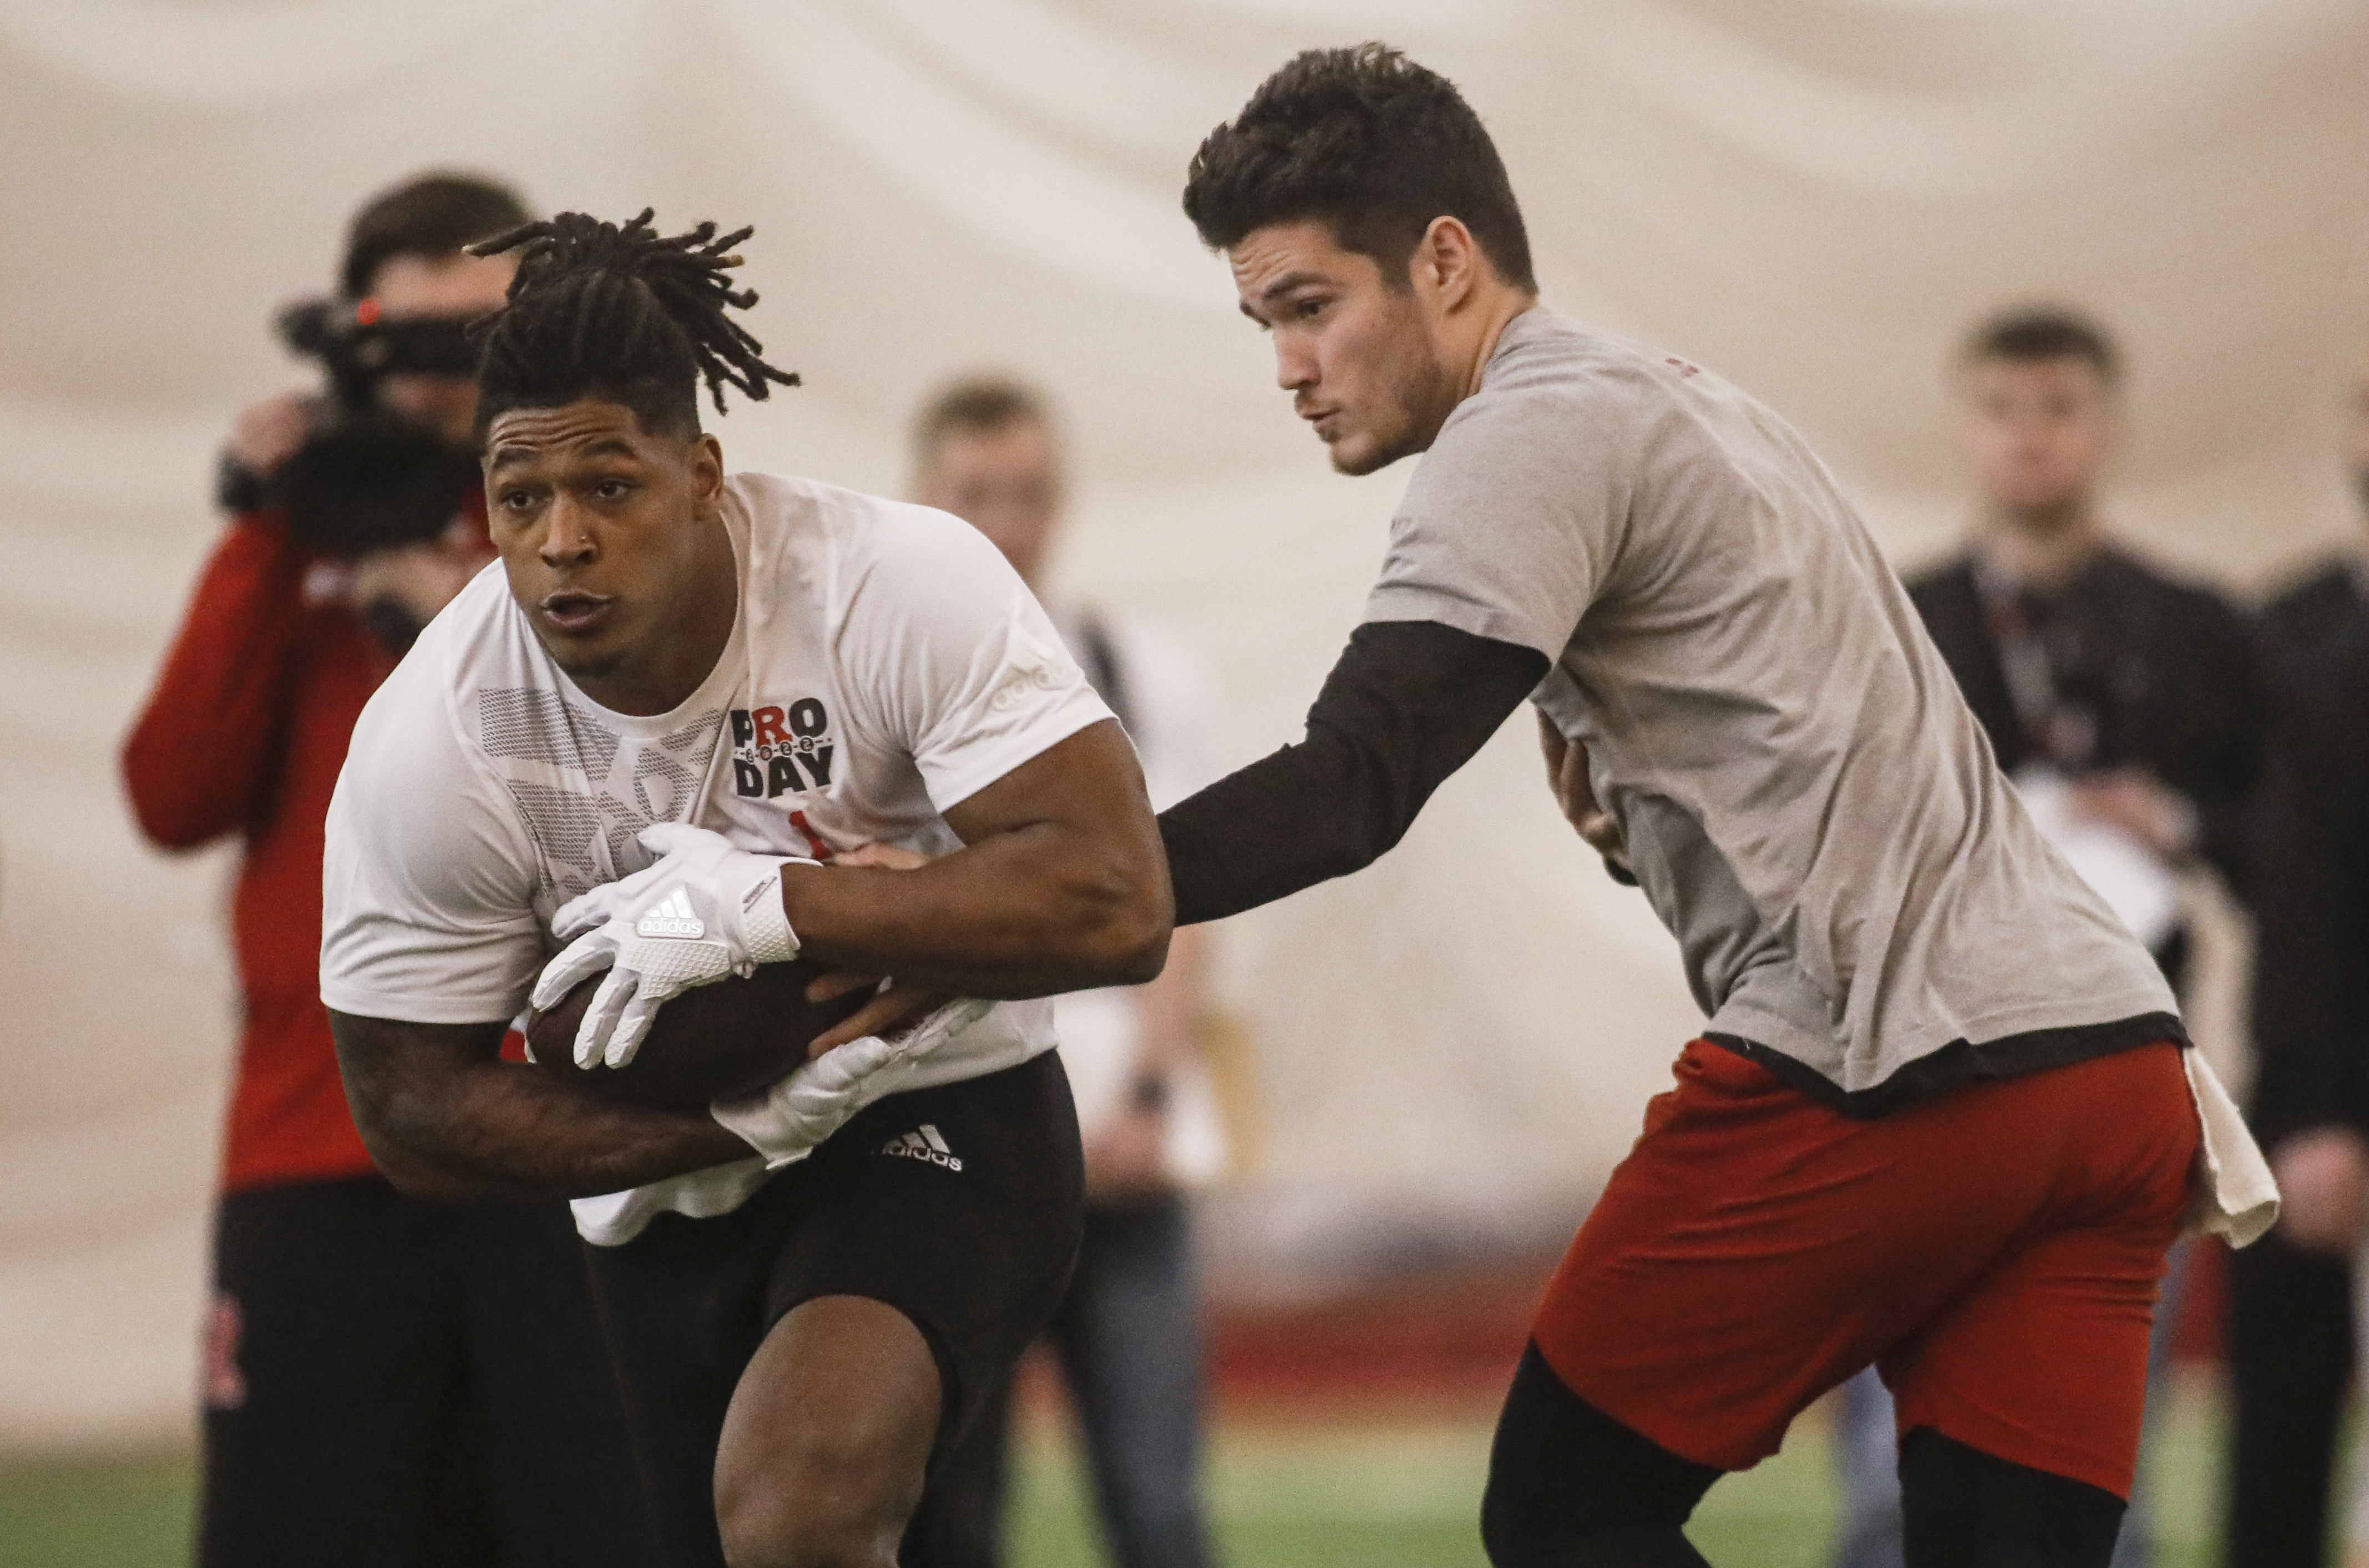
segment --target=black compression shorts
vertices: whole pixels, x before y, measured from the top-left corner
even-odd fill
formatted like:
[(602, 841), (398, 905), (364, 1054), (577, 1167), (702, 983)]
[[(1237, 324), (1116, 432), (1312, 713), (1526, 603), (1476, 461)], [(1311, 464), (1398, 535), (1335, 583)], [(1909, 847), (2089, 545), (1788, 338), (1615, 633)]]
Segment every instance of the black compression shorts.
[(1082, 1165), (1074, 1107), (1057, 1054), (1048, 1051), (1020, 1066), (973, 1080), (891, 1095), (858, 1115), (804, 1162), (782, 1170), (737, 1211), (703, 1220), (662, 1213), (635, 1239), (618, 1247), (589, 1247), (594, 1284), (659, 1536), (672, 1568), (722, 1568), (714, 1507), (714, 1468), (725, 1414), (738, 1380), (770, 1328), (802, 1302), (830, 1294), (863, 1296), (896, 1307), (921, 1330), (938, 1364), (943, 1400), (933, 1471), (1045, 1326), (1067, 1286), (1082, 1228)]

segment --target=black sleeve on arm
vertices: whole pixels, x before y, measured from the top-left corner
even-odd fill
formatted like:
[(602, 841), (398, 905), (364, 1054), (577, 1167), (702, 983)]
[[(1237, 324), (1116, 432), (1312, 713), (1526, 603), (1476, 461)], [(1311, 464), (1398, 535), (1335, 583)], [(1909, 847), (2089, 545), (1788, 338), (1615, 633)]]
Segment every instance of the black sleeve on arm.
[(1397, 844), (1434, 790), (1478, 750), (1548, 673), (1550, 661), (1535, 648), (1473, 635), (1436, 622), (1372, 622), (1357, 627), (1309, 712), (1306, 737), (1212, 784), (1161, 815), (1160, 825), (1170, 863), (1179, 926), (1222, 918), (1362, 868)]

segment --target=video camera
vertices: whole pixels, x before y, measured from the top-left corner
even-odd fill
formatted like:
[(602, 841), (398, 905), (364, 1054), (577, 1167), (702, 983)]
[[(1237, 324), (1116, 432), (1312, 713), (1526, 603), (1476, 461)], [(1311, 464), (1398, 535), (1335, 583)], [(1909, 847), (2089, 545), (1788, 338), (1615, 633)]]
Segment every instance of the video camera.
[(277, 333), (293, 351), (319, 361), (327, 372), (329, 395), (315, 406), (313, 431), (303, 444), (269, 476), (255, 475), (225, 458), (218, 498), (228, 510), (245, 510), (270, 504), (283, 509), (297, 542), (325, 555), (345, 559), (436, 538), (448, 527), (462, 497), (478, 479), (477, 457), (432, 430), (383, 409), (377, 395), (384, 377), (404, 373), (466, 377), (475, 371), (475, 349), (460, 317), (426, 317), (383, 320), (375, 300), (315, 299), (286, 306), (276, 318)]
[(466, 378), (475, 373), (476, 354), (464, 317), (440, 316), (382, 319), (377, 299), (319, 299), (298, 302), (282, 309), (276, 321), (279, 336), (295, 352), (321, 361), (329, 373), (340, 406), (359, 413), (373, 408), (379, 380), (389, 374), (412, 373)]

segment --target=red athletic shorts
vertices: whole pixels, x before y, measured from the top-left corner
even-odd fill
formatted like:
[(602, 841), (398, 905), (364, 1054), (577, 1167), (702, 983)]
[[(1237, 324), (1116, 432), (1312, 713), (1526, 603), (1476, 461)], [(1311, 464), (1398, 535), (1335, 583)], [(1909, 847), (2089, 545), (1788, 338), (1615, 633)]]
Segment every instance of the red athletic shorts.
[(1813, 1100), (1741, 1056), (1698, 1039), (1678, 1057), (1676, 1086), (1649, 1104), (1643, 1132), (1579, 1231), (1549, 1289), (1533, 1333), (1543, 1357), (1572, 1391), (1661, 1447), (1700, 1464), (1740, 1470), (1776, 1451), (1791, 1420), (1825, 1391), (1872, 1362), (1896, 1396), (1901, 1431), (1923, 1425), (1990, 1454), (2128, 1496), (2142, 1413), (2146, 1345), (2158, 1279), (2185, 1208), (2200, 1132), (2178, 1047), (2156, 1044), (2003, 1082), (1976, 1082), (1874, 1120), (1852, 1119)]

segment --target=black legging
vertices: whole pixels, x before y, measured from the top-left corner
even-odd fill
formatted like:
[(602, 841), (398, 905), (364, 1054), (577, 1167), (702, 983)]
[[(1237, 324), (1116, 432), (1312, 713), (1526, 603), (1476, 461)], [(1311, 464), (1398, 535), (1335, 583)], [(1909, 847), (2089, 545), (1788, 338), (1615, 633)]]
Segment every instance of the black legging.
[[(1704, 1568), (1706, 1562), (1682, 1533), (1684, 1524), (1721, 1471), (1670, 1453), (1586, 1402), (1560, 1382), (1533, 1345), (1525, 1352), (1496, 1430), (1482, 1524), (1484, 1543), (1494, 1568)], [(1923, 1426), (1904, 1436), (1901, 1451), (1906, 1560), (1912, 1568), (2104, 1568), (2110, 1560), (2124, 1504), (2102, 1489), (1987, 1455)]]

